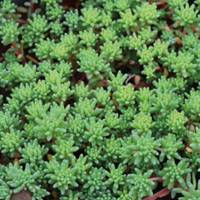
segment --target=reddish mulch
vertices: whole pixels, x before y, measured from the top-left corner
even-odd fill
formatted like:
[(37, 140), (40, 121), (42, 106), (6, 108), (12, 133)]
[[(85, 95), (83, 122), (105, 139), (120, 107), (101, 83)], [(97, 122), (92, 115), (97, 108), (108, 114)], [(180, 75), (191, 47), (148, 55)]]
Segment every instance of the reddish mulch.
[(26, 191), (22, 191), (18, 193), (12, 195), (10, 200), (32, 200), (32, 196), (31, 196), (30, 192)]

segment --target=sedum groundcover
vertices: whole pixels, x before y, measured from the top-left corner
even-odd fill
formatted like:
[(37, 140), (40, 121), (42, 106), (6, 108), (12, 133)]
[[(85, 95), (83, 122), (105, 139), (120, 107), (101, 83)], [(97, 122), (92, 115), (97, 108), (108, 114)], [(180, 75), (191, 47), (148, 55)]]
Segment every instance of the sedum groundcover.
[(23, 5), (18, 6), (10, 0), (3, 0), (0, 4), (0, 115), (0, 200), (7, 200), (14, 199), (21, 194), (20, 199), (47, 200), (150, 200), (163, 199), (200, 200), (200, 184), (199, 180), (200, 158), (200, 56), (200, 1), (172, 0), (88, 0), (81, 1), (39, 0), (28, 1)]

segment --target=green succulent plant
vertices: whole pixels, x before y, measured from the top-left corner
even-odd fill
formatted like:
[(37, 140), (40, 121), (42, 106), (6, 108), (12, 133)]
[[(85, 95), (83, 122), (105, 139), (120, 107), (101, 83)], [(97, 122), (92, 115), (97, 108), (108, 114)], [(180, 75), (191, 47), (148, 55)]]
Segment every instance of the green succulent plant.
[(74, 169), (68, 166), (68, 164), (67, 160), (63, 160), (60, 164), (59, 162), (55, 160), (51, 160), (50, 162), (46, 163), (46, 167), (45, 171), (46, 175), (45, 175), (48, 180), (49, 183), (53, 185), (54, 188), (58, 188), (62, 195), (70, 189), (70, 188), (77, 187), (78, 185), (76, 181), (76, 177), (74, 173), (75, 173)]
[(150, 134), (140, 136), (136, 135), (134, 135), (126, 140), (122, 146), (121, 155), (125, 162), (132, 163), (136, 166), (138, 167), (142, 167), (144, 168), (148, 166), (156, 165), (159, 163), (157, 158), (158, 152), (159, 142), (154, 139)]
[(38, 0), (28, 1), (24, 3), (10, 0), (1, 0), (0, 5), (0, 199), (8, 200), (24, 192), (30, 194), (33, 200), (51, 199), (72, 200), (138, 200), (155, 198), (161, 193), (161, 198), (165, 198), (163, 191), (169, 191), (172, 198), (186, 200), (199, 199), (200, 143), (200, 70), (199, 16), (200, 1), (178, 0), (147, 1), (143, 0), (87, 0), (73, 1), (51, 0)]
[(165, 185), (170, 189), (171, 189), (175, 186), (173, 185), (178, 182), (183, 188), (187, 187), (184, 179), (184, 175), (185, 177), (191, 170), (192, 169), (188, 168), (188, 162), (185, 160), (181, 160), (177, 165), (174, 160), (170, 160), (172, 161), (168, 161), (166, 165), (160, 173), (161, 177), (162, 175), (164, 180), (164, 185)]
[(151, 176), (152, 172), (151, 170), (147, 171), (148, 172), (143, 173), (138, 169), (136, 169), (134, 174), (129, 174), (127, 178), (127, 181), (129, 185), (129, 194), (128, 192), (129, 198), (134, 199), (140, 200), (141, 199), (144, 197), (152, 195), (153, 193), (152, 191), (155, 186), (155, 183), (148, 178)]
[(20, 33), (18, 26), (18, 25), (15, 21), (11, 21), (12, 20), (8, 21), (5, 21), (0, 27), (0, 33), (1, 41), (4, 45), (8, 45), (13, 43), (17, 41), (18, 40), (18, 36)]

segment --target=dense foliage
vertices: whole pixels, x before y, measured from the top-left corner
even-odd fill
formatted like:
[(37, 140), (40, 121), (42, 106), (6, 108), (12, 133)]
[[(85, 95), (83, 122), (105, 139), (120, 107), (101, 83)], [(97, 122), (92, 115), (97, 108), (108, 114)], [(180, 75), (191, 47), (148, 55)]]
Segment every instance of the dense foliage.
[(53, 199), (68, 200), (141, 200), (146, 197), (153, 196), (164, 189), (169, 192), (171, 197), (183, 200), (200, 200), (200, 192), (199, 174), (200, 166), (200, 39), (200, 1), (174, 0), (84, 0), (75, 4), (73, 8), (69, 5), (60, 0), (51, 0), (31, 1), (23, 6), (17, 6), (10, 0), (3, 0), (0, 4), (0, 121), (0, 199), (9, 200), (12, 195), (25, 190), (30, 192), (33, 200)]

